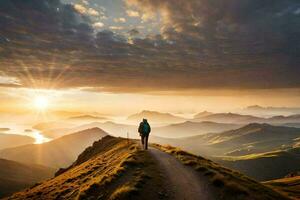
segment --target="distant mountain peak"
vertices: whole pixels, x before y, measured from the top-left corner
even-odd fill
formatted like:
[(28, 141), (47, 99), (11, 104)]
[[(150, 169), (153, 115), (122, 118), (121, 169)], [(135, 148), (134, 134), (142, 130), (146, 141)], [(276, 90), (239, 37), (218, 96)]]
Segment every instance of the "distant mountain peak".
[(260, 109), (264, 108), (264, 107), (257, 105), (249, 105), (251, 106), (247, 106), (246, 109)]
[(169, 113), (164, 113), (156, 111), (155, 111), (144, 110), (140, 112), (129, 116), (127, 119), (133, 121), (139, 121), (143, 119), (143, 118), (147, 118), (149, 121), (150, 122), (160, 123), (171, 122), (181, 122), (185, 121), (185, 119), (181, 117), (179, 117)]
[(271, 127), (275, 127), (271, 125), (266, 123), (251, 123), (241, 128), (262, 128)]
[(195, 115), (194, 114), (194, 118), (199, 118), (207, 116), (213, 114), (213, 113), (208, 111), (204, 111), (199, 113)]
[(156, 111), (144, 110), (143, 110), (139, 113), (142, 114), (146, 114), (161, 115), (172, 115), (169, 113), (165, 113)]

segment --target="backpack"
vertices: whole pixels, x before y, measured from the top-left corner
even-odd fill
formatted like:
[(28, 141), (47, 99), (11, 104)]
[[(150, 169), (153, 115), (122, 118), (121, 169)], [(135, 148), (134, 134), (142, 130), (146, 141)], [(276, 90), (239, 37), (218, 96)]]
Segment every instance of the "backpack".
[(150, 127), (148, 123), (144, 123), (143, 126), (143, 133), (145, 134), (149, 134), (150, 132)]

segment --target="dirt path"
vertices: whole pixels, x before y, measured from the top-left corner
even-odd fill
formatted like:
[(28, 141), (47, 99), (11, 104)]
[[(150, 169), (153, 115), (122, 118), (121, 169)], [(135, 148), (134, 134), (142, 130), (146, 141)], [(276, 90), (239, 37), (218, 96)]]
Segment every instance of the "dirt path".
[(197, 172), (181, 163), (174, 157), (166, 153), (161, 151), (154, 148), (150, 148), (149, 151), (152, 156), (157, 160), (160, 167), (163, 173), (164, 178), (165, 178), (168, 190), (167, 192), (170, 199), (181, 200), (213, 200), (215, 199), (211, 189), (207, 182), (205, 180), (201, 181), (201, 177)]

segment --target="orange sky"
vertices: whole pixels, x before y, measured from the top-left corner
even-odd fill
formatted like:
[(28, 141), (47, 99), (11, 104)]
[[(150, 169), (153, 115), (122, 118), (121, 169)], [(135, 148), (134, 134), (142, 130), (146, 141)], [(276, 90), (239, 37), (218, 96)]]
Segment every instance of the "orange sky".
[(46, 98), (49, 103), (48, 110), (81, 111), (79, 112), (91, 112), (95, 111), (104, 114), (121, 115), (125, 115), (144, 110), (156, 110), (164, 112), (183, 113), (193, 113), (207, 110), (216, 112), (233, 111), (243, 108), (250, 105), (272, 106), (285, 107), (299, 107), (300, 97), (298, 90), (257, 90), (227, 91), (223, 90), (189, 91), (182, 92), (177, 94), (169, 92), (162, 94), (123, 93), (106, 93), (82, 91), (78, 89), (62, 90), (40, 90), (16, 88), (0, 88), (1, 105), (0, 110), (7, 111), (34, 110), (38, 109), (35, 104), (35, 99), (41, 96)]

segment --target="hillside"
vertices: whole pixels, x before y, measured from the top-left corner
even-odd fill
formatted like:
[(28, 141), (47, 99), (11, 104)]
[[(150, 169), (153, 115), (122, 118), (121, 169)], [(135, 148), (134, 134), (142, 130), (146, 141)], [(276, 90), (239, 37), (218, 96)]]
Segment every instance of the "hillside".
[[(201, 196), (205, 199), (251, 199), (255, 200), (266, 199), (275, 200), (279, 199), (286, 200), (286, 197), (263, 185), (237, 172), (232, 171), (221, 166), (209, 160), (188, 153), (172, 147), (154, 146), (160, 150), (151, 149), (148, 151), (142, 151), (137, 143), (133, 140), (129, 140), (107, 136), (100, 140), (94, 143), (92, 147), (87, 148), (70, 167), (60, 170), (54, 178), (15, 194), (9, 198), (16, 199), (92, 199), (130, 199), (134, 200), (141, 199), (147, 200), (158, 199), (173, 199), (178, 200), (189, 195), (196, 195), (198, 198), (188, 198), (191, 199), (197, 199)], [(193, 177), (178, 176), (181, 179), (174, 179), (174, 174), (169, 177), (168, 172), (171, 171), (180, 169), (183, 174), (188, 174)], [(174, 163), (171, 165), (165, 165), (164, 162), (169, 162)], [(174, 184), (182, 187), (173, 188)], [(159, 159), (154, 156), (158, 153)], [(195, 187), (200, 189), (194, 191)], [(203, 184), (198, 185), (198, 181)], [(194, 180), (191, 182), (186, 180)]]
[(0, 198), (11, 194), (27, 187), (31, 186), (36, 183), (51, 177), (53, 177), (55, 170), (53, 169), (42, 166), (36, 165), (29, 165), (8, 160), (2, 159), (0, 159)]
[(256, 117), (251, 115), (244, 115), (233, 113), (216, 113), (214, 114), (206, 115), (198, 117), (199, 118), (194, 118), (193, 121), (197, 122), (206, 121), (210, 121), (220, 123), (226, 123), (243, 124), (252, 123), (256, 122), (257, 123), (261, 123), (265, 122), (265, 118)]
[(297, 200), (295, 199), (300, 199), (300, 176), (295, 176), (297, 177), (293, 177), (278, 179), (265, 182), (263, 183), (277, 191), (282, 193), (291, 198)]
[(241, 156), (259, 153), (264, 153), (268, 152), (282, 149), (286, 149), (298, 144), (298, 139), (300, 136), (300, 129), (291, 127), (279, 126), (274, 126), (267, 124), (262, 124), (252, 123), (254, 124), (249, 124), (240, 128), (219, 133), (210, 133), (202, 135), (197, 135), (188, 137), (176, 138), (157, 137), (152, 135), (150, 138), (151, 141), (156, 142), (162, 144), (168, 144), (180, 147), (184, 149), (192, 152), (196, 154), (200, 154), (208, 156), (220, 156), (224, 155), (231, 156)]
[(294, 148), (286, 150), (281, 150), (266, 153), (258, 154), (252, 154), (245, 156), (234, 156), (222, 157), (222, 160), (217, 161), (227, 167), (237, 170), (257, 180), (261, 181), (265, 181), (269, 180), (276, 179), (283, 177), (291, 172), (300, 171), (300, 148)]
[(127, 120), (133, 122), (137, 123), (141, 121), (144, 118), (148, 119), (149, 122), (152, 123), (164, 124), (165, 123), (178, 123), (186, 121), (187, 120), (181, 117), (178, 117), (168, 113), (164, 113), (153, 111), (147, 111), (145, 110), (139, 113), (135, 114), (134, 114), (128, 117)]
[(182, 123), (172, 124), (167, 126), (155, 128), (153, 130), (153, 134), (157, 135), (156, 136), (172, 138), (181, 137), (185, 137), (199, 135), (207, 133), (212, 133), (221, 132), (233, 129), (239, 128), (242, 126), (240, 125), (234, 124), (230, 124), (218, 123), (206, 121), (200, 122), (195, 122), (187, 121)]
[(28, 162), (48, 166), (55, 168), (67, 166), (72, 163), (81, 152), (95, 141), (107, 135), (107, 133), (102, 130), (98, 128), (94, 128), (67, 135), (62, 137), (43, 144), (34, 144), (21, 146), (13, 148), (4, 149), (0, 151), (0, 157), (11, 160), (28, 163)]
[(103, 130), (109, 134), (114, 136), (127, 137), (127, 133), (129, 133), (131, 138), (138, 138), (139, 136), (137, 132), (137, 125), (129, 125), (116, 123), (109, 121), (105, 122), (94, 122), (81, 125), (70, 128), (55, 129), (51, 129), (43, 131), (43, 134), (50, 137), (54, 137), (61, 136), (72, 133), (92, 128), (97, 127)]
[(238, 156), (247, 155), (253, 153), (260, 153), (267, 152), (290, 147), (294, 144), (296, 139), (300, 136), (300, 129), (296, 128), (287, 127), (281, 126), (272, 126), (268, 124), (255, 124), (250, 124), (238, 129), (224, 132), (219, 134), (211, 135), (206, 138), (207, 143), (209, 144), (211, 148), (222, 149), (227, 155), (234, 156)]
[(269, 180), (282, 177), (291, 172), (295, 171), (299, 171), (300, 164), (299, 159), (300, 155), (297, 150), (298, 150), (300, 146), (299, 141), (300, 133), (299, 129), (279, 126), (273, 126), (266, 124), (250, 124), (238, 129), (215, 134), (208, 134), (174, 139), (150, 136), (150, 141), (162, 144), (168, 144), (179, 147), (199, 155), (204, 155), (222, 164), (227, 167), (238, 170), (247, 175), (258, 180)]
[(118, 137), (127, 137), (127, 133), (129, 133), (131, 138), (136, 136), (137, 137), (139, 136), (137, 130), (137, 126), (139, 125), (130, 125), (117, 123), (109, 121), (107, 122), (102, 123), (100, 122), (96, 122), (88, 124), (83, 125), (75, 128), (76, 129), (81, 129), (91, 127), (98, 127), (100, 128), (111, 135)]
[(300, 123), (283, 123), (285, 124), (281, 124), (284, 126), (298, 128), (300, 128)]
[(0, 149), (2, 149), (14, 147), (22, 145), (31, 144), (33, 144), (35, 141), (35, 139), (31, 137), (27, 136), (12, 134), (1, 134), (0, 132)]
[(297, 115), (281, 116), (275, 116), (268, 119), (268, 122), (271, 123), (283, 124), (284, 123), (300, 123), (300, 114), (295, 114)]

